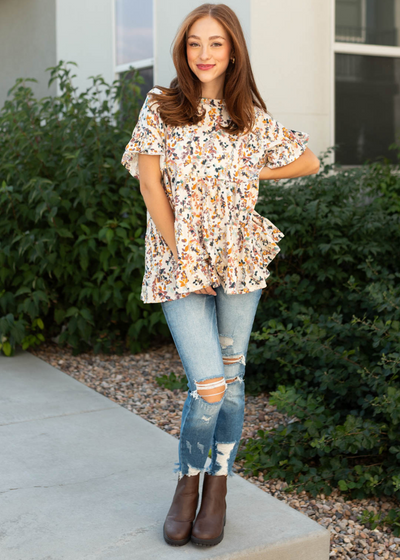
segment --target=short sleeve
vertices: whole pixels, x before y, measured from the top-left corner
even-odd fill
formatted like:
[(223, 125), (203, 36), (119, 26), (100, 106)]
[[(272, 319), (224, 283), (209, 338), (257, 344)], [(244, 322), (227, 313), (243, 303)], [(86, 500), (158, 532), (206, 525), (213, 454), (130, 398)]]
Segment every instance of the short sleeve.
[(309, 139), (309, 133), (292, 130), (285, 127), (278, 121), (269, 116), (264, 114), (263, 120), (265, 145), (265, 166), (272, 169), (284, 166), (290, 164), (303, 154), (307, 146)]
[(157, 110), (157, 103), (151, 100), (150, 92), (161, 93), (157, 88), (153, 88), (147, 95), (139, 114), (137, 123), (132, 133), (131, 139), (125, 149), (121, 162), (131, 175), (139, 179), (138, 156), (139, 153), (165, 156), (164, 128), (164, 124)]

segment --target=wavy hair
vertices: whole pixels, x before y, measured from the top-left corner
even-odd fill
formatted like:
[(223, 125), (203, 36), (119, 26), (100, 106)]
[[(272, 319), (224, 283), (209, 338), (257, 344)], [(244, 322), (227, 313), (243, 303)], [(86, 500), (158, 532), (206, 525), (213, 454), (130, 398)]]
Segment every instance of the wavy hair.
[(266, 111), (266, 106), (256, 86), (248, 52), (242, 28), (237, 16), (231, 8), (224, 4), (216, 4), (206, 3), (197, 7), (187, 15), (177, 32), (173, 44), (173, 61), (178, 75), (171, 81), (169, 88), (157, 86), (163, 93), (159, 94), (151, 93), (151, 101), (159, 103), (159, 112), (164, 124), (175, 126), (191, 124), (197, 124), (205, 115), (205, 110), (200, 114), (198, 110), (200, 99), (202, 95), (201, 82), (189, 67), (186, 53), (188, 32), (192, 25), (200, 18), (210, 16), (219, 22), (224, 28), (230, 37), (235, 63), (230, 60), (226, 70), (223, 95), (230, 118), (228, 126), (220, 128), (231, 134), (239, 134), (252, 129), (255, 122), (254, 105)]

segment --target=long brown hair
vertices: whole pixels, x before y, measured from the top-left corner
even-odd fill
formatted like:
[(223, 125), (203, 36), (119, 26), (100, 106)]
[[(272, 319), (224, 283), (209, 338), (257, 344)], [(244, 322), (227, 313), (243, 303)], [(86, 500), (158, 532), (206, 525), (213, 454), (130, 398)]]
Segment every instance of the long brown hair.
[(235, 64), (230, 60), (226, 70), (223, 97), (231, 120), (226, 127), (220, 127), (228, 133), (238, 134), (252, 129), (255, 122), (254, 105), (266, 111), (266, 106), (256, 86), (244, 36), (238, 17), (232, 9), (224, 4), (217, 4), (205, 3), (196, 8), (187, 15), (176, 34), (173, 44), (173, 61), (178, 75), (171, 81), (169, 88), (157, 86), (163, 93), (159, 94), (152, 93), (152, 101), (159, 103), (159, 113), (165, 124), (175, 126), (190, 124), (197, 124), (205, 116), (205, 111), (199, 114), (198, 109), (200, 99), (202, 95), (201, 82), (189, 67), (186, 52), (188, 31), (195, 21), (206, 16), (210, 16), (219, 22), (229, 35), (231, 42)]

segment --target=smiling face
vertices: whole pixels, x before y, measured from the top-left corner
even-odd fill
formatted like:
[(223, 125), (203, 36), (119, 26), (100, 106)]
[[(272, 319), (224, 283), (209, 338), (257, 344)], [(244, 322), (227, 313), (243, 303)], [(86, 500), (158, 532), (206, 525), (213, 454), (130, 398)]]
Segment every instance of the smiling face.
[(220, 23), (212, 17), (208, 16), (199, 19), (191, 26), (188, 32), (187, 47), (187, 56), (189, 67), (202, 83), (202, 96), (210, 98), (222, 98), (223, 94), (223, 87), (225, 79), (225, 73), (230, 61), (231, 51), (231, 42), (228, 34)]

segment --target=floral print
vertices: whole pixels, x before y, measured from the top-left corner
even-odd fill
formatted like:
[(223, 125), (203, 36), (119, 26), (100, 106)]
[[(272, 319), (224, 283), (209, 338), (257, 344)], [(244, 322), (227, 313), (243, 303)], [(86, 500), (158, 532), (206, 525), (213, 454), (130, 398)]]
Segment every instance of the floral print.
[(287, 129), (261, 109), (255, 107), (256, 123), (251, 132), (238, 136), (227, 133), (220, 128), (228, 123), (229, 117), (224, 100), (201, 98), (199, 105), (207, 110), (204, 118), (196, 125), (174, 126), (166, 125), (159, 116), (157, 103), (150, 104), (150, 92), (163, 93), (156, 87), (149, 92), (141, 109), (137, 123), (122, 158), (122, 163), (133, 177), (139, 178), (138, 153), (159, 155), (162, 184), (175, 216), (175, 233), (178, 261), (158, 231), (148, 211), (145, 245), (145, 272), (142, 285), (141, 298), (144, 303), (165, 302), (187, 296), (191, 292), (205, 286), (222, 286), (227, 294), (246, 293), (265, 287), (269, 272), (267, 266), (279, 251), (278, 242), (285, 236), (274, 224), (254, 210), (258, 196), (260, 171), (264, 167), (276, 168), (291, 163), (303, 153), (309, 140), (308, 133)]

